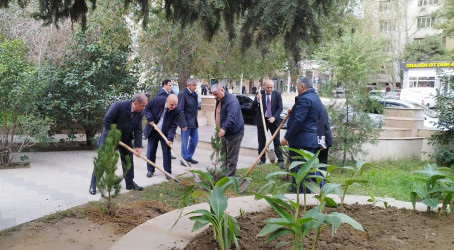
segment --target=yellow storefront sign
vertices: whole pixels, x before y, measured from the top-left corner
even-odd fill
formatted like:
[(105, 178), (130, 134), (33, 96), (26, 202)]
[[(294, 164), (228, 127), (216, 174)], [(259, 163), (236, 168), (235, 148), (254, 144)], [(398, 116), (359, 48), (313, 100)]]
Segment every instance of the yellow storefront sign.
[(454, 68), (454, 62), (417, 62), (413, 63), (401, 63), (405, 66), (404, 67), (408, 69), (409, 68)]

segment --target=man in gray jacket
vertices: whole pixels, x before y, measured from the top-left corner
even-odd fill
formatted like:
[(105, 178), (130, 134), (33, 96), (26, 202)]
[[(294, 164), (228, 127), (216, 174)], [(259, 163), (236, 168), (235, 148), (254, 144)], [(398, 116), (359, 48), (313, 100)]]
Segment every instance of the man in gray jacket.
[(241, 109), (238, 99), (233, 95), (227, 92), (220, 85), (216, 84), (211, 87), (211, 92), (216, 99), (215, 118), (215, 123), (220, 129), (218, 136), (221, 140), (222, 145), (221, 148), (221, 154), (225, 153), (226, 159), (226, 176), (234, 176), (236, 171), (239, 153), (241, 144), (244, 134), (244, 121), (242, 116)]

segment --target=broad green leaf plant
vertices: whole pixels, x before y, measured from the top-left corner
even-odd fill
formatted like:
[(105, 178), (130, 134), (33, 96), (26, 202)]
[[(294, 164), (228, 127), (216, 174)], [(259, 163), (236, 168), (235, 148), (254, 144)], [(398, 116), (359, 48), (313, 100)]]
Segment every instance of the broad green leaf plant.
[(448, 213), (448, 204), (451, 215), (454, 211), (454, 204), (453, 200), (454, 192), (454, 170), (446, 167), (439, 167), (435, 164), (427, 164), (423, 170), (415, 171), (413, 173), (416, 177), (416, 179), (425, 183), (425, 185), (418, 188), (410, 193), (410, 198), (415, 210), (416, 202), (419, 198), (427, 207), (427, 212), (429, 212), (433, 209), (435, 210), (439, 205), (439, 201), (442, 201), (442, 205), (439, 212), (440, 215)]
[[(204, 209), (200, 209), (190, 212), (184, 215), (190, 215), (189, 219), (195, 222), (191, 231), (195, 231), (211, 223), (215, 238), (218, 243), (221, 250), (228, 249), (230, 248), (233, 242), (236, 248), (240, 248), (236, 237), (240, 235), (240, 229), (237, 220), (233, 217), (227, 214), (226, 211), (228, 204), (227, 198), (224, 193), (229, 186), (233, 186), (235, 192), (238, 194), (238, 179), (235, 177), (225, 177), (216, 182), (213, 179), (211, 174), (197, 170), (191, 170), (189, 171), (200, 176), (202, 182), (197, 182), (184, 190), (181, 206), (183, 213), (183, 209), (189, 202), (207, 202), (210, 208), (209, 210)], [(178, 219), (173, 226), (177, 225)]]
[(343, 193), (341, 199), (341, 206), (343, 206), (345, 197), (348, 189), (350, 186), (354, 184), (359, 185), (364, 184), (369, 182), (366, 180), (358, 179), (358, 177), (362, 175), (363, 172), (365, 167), (374, 167), (372, 164), (368, 163), (358, 160), (355, 166), (345, 166), (341, 169), (345, 169), (350, 171), (353, 173), (351, 177), (350, 178), (345, 180), (345, 181), (341, 186), (343, 189)]
[[(307, 161), (295, 161), (291, 164), (290, 169), (294, 168), (299, 165), (301, 165), (297, 173), (289, 173), (281, 171), (272, 173), (266, 177), (269, 178), (285, 174), (289, 174), (295, 178), (296, 196), (296, 202), (281, 194), (270, 196), (265, 195), (262, 193), (256, 193), (256, 199), (265, 199), (271, 207), (279, 216), (279, 218), (271, 218), (265, 221), (266, 225), (259, 233), (258, 236), (268, 236), (266, 241), (267, 243), (283, 235), (292, 234), (292, 249), (303, 249), (303, 242), (304, 238), (311, 230), (315, 230), (316, 236), (311, 249), (315, 249), (321, 231), (326, 225), (331, 225), (333, 235), (339, 227), (341, 223), (346, 223), (358, 230), (364, 231), (361, 225), (353, 219), (345, 214), (334, 212), (330, 214), (324, 214), (325, 206), (335, 206), (337, 205), (333, 199), (326, 195), (336, 193), (341, 196), (340, 184), (334, 184), (326, 183), (321, 189), (319, 186), (321, 181), (333, 167), (328, 167), (326, 172), (318, 168), (325, 165), (318, 164), (318, 153), (312, 154), (306, 151), (289, 148), (289, 150), (296, 152)], [(320, 201), (319, 205), (306, 212), (306, 197), (304, 193), (304, 207), (302, 215), (300, 211), (300, 195), (299, 190), (302, 185), (303, 188), (308, 187), (312, 192), (318, 191), (316, 198)], [(277, 244), (276, 248), (284, 246), (290, 243), (282, 241)], [(307, 178), (315, 178), (318, 182), (307, 182)], [(261, 188), (262, 191), (269, 190), (270, 185), (266, 184), (267, 188)], [(316, 171), (320, 171), (321, 175), (314, 174)]]

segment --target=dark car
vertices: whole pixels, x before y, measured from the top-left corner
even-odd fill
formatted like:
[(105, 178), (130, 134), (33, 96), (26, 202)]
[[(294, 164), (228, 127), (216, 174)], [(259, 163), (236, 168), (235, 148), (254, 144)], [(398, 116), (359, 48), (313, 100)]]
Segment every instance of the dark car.
[(253, 104), (253, 99), (250, 97), (246, 95), (239, 94), (235, 94), (235, 95), (238, 100), (241, 107), (241, 110), (244, 121), (245, 124), (254, 125), (254, 121), (257, 110), (257, 108), (253, 107), (252, 102)]

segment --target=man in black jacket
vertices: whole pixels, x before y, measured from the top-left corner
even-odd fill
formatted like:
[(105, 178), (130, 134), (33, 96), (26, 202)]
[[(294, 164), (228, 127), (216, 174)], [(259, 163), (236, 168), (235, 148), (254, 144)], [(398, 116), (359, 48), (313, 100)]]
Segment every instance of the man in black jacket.
[[(181, 155), (186, 161), (190, 163), (196, 164), (199, 162), (192, 158), (198, 143), (198, 122), (197, 118), (198, 112), (198, 96), (196, 92), (197, 84), (197, 79), (193, 78), (189, 78), (187, 81), (187, 87), (180, 91), (178, 95), (178, 106), (180, 113), (179, 125), (181, 128)], [(180, 162), (181, 166), (184, 163)]]
[[(159, 96), (156, 97), (147, 104), (144, 111), (147, 122), (144, 132), (144, 135), (148, 140), (147, 158), (154, 163), (156, 162), (156, 153), (159, 141), (160, 142), (163, 154), (163, 160), (164, 170), (170, 174), (171, 174), (171, 157), (170, 155), (172, 143), (174, 139), (176, 129), (178, 124), (180, 111), (177, 107), (178, 99), (176, 95), (172, 94), (167, 97)], [(167, 143), (153, 127), (152, 123), (156, 124), (157, 126), (168, 139)], [(147, 164), (148, 171), (146, 176), (149, 178), (153, 176), (155, 168), (149, 164)]]
[(166, 79), (162, 81), (162, 88), (158, 90), (157, 94), (156, 92), (156, 97), (158, 96), (162, 96), (167, 97), (170, 93), (171, 95), (172, 89), (172, 81), (168, 79)]
[(233, 95), (227, 92), (219, 85), (216, 84), (211, 87), (211, 91), (216, 100), (215, 117), (215, 123), (220, 129), (218, 136), (221, 140), (221, 154), (225, 154), (226, 172), (226, 176), (233, 176), (235, 175), (241, 143), (244, 135), (244, 121), (242, 116), (241, 109), (238, 99)]
[[(148, 99), (144, 93), (136, 93), (131, 100), (119, 101), (112, 104), (108, 110), (104, 118), (104, 126), (100, 137), (97, 143), (98, 148), (105, 144), (108, 132), (110, 129), (112, 124), (116, 124), (117, 128), (121, 131), (121, 141), (132, 148), (132, 142), (134, 139), (134, 148), (137, 155), (140, 155), (142, 148), (142, 129), (143, 109), (144, 109)], [(120, 154), (123, 170), (125, 169), (126, 156), (129, 156), (131, 166), (125, 177), (126, 187), (127, 190), (140, 190), (144, 189), (133, 181), (134, 175), (134, 169), (133, 154), (126, 149), (118, 145), (118, 147)], [(95, 196), (96, 192), (96, 179), (93, 173), (90, 186), (89, 193)]]
[[(258, 145), (258, 153), (260, 154), (265, 146), (266, 142), (265, 132), (263, 126), (264, 126), (262, 121), (260, 108), (258, 99), (262, 102), (262, 105), (265, 118), (266, 127), (267, 131), (268, 129), (273, 135), (281, 122), (280, 114), (281, 114), (283, 109), (283, 105), (282, 98), (280, 93), (274, 90), (274, 82), (271, 80), (266, 80), (264, 84), (264, 90), (258, 92), (253, 104), (258, 110), (255, 117), (255, 124), (257, 125)], [(280, 133), (279, 131), (273, 141), (275, 153), (278, 160), (278, 166), (282, 168), (285, 166), (283, 165), (284, 159), (282, 153), (280, 149)], [(266, 156), (264, 153), (258, 164), (264, 164), (266, 160)]]

